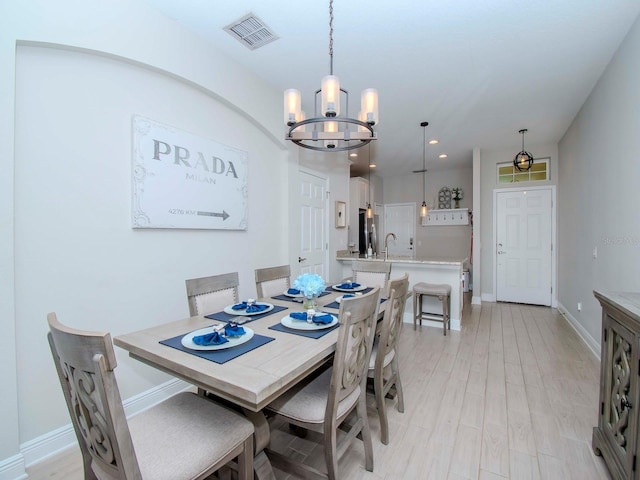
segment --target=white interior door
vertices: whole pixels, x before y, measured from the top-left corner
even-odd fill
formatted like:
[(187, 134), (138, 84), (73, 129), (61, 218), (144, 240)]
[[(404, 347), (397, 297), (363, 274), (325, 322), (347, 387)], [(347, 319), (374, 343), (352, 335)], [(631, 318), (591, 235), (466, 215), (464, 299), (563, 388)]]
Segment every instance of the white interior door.
[(415, 204), (389, 204), (384, 206), (384, 227), (385, 237), (379, 238), (380, 252), (384, 249), (384, 241), (386, 236), (392, 232), (396, 237), (395, 241), (392, 237), (388, 237), (388, 256), (414, 257), (415, 222), (416, 216)]
[(536, 189), (532, 190), (496, 192), (496, 300), (501, 301), (551, 306), (552, 292), (552, 196), (551, 189)]
[(326, 279), (328, 271), (327, 218), (326, 212), (327, 208), (327, 194), (328, 182), (327, 178), (305, 171), (300, 171), (300, 244), (300, 251), (298, 259), (300, 269), (300, 273), (316, 273)]

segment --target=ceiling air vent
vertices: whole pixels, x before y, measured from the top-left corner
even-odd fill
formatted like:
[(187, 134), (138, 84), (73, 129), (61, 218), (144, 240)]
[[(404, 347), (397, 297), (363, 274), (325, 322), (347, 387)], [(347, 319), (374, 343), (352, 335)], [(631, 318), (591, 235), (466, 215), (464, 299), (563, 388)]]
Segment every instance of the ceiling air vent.
[(225, 27), (224, 30), (250, 49), (254, 50), (279, 38), (272, 32), (268, 26), (253, 13), (250, 13)]

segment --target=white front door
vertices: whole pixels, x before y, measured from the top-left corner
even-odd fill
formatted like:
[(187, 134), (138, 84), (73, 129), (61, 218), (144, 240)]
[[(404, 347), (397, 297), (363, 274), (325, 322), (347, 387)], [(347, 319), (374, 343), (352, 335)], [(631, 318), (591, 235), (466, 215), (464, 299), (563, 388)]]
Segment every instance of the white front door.
[(551, 306), (552, 294), (551, 289), (552, 281), (552, 189), (522, 189), (524, 190), (496, 192), (496, 300), (501, 301)]
[(299, 238), (300, 252), (298, 258), (300, 273), (316, 273), (325, 279), (328, 273), (327, 218), (326, 212), (328, 179), (317, 174), (300, 170), (300, 227)]
[[(378, 240), (380, 246), (378, 251), (383, 252), (385, 239), (388, 235), (388, 256), (414, 257), (415, 222), (416, 216), (415, 204), (410, 203), (408, 204), (389, 204), (384, 206), (384, 227), (385, 237)], [(394, 240), (390, 233), (394, 233), (397, 239)]]

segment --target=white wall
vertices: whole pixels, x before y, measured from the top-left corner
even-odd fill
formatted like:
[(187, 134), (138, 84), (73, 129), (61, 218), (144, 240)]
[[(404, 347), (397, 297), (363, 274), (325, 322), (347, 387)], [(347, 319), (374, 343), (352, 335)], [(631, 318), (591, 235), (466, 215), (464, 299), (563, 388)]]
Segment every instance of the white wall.
[[(640, 22), (638, 19), (559, 144), (559, 175), (562, 188), (558, 188), (558, 213), (559, 303), (589, 336), (599, 343), (601, 330), (601, 308), (591, 291), (640, 291), (640, 209), (640, 163), (638, 156), (640, 145)], [(577, 311), (577, 302), (583, 303), (582, 312)], [(593, 258), (593, 248), (597, 248), (597, 259)]]
[[(518, 150), (481, 150), (480, 155), (480, 180), (481, 222), (480, 226), (481, 244), (480, 260), (482, 265), (480, 283), (482, 299), (495, 301), (494, 283), (495, 269), (495, 231), (493, 223), (493, 193), (495, 189), (503, 188), (551, 185), (558, 185), (558, 150), (556, 144), (526, 144), (527, 150), (536, 158), (550, 157), (550, 173), (548, 181), (525, 182), (514, 184), (497, 184), (497, 164), (512, 161)], [(474, 256), (479, 255), (475, 251)], [(474, 296), (478, 295), (474, 290)], [(476, 290), (477, 285), (473, 284)], [(559, 222), (563, 219), (559, 217)]]
[[(132, 0), (94, 1), (26, 1), (1, 3), (2, 33), (0, 41), (0, 103), (0, 315), (4, 322), (0, 343), (0, 370), (3, 382), (0, 410), (5, 414), (0, 439), (0, 478), (16, 478), (24, 469), (20, 446), (70, 422), (46, 343), (46, 312), (56, 310), (62, 322), (84, 329), (110, 330), (114, 335), (187, 315), (184, 279), (239, 270), (243, 297), (255, 291), (253, 268), (289, 262), (289, 177), (291, 160), (282, 139), (281, 92), (275, 91), (237, 64), (144, 3)], [(130, 227), (131, 116), (136, 113), (249, 152), (249, 210), (247, 231), (134, 230)], [(117, 349), (119, 365), (117, 375), (125, 399), (169, 378), (131, 359)]]
[[(419, 226), (419, 218), (416, 216), (416, 257), (421, 258), (456, 257), (469, 257), (470, 250), (471, 226), (437, 226), (423, 227)], [(438, 192), (443, 187), (462, 187), (464, 197), (460, 202), (460, 208), (468, 208), (473, 211), (473, 172), (472, 167), (452, 170), (427, 172), (425, 179), (426, 191), (426, 201), (430, 209), (438, 207)], [(392, 177), (385, 177), (383, 183), (383, 196), (385, 204), (402, 203), (416, 203), (416, 215), (419, 215), (419, 208), (423, 199), (423, 174), (413, 174), (404, 176)]]

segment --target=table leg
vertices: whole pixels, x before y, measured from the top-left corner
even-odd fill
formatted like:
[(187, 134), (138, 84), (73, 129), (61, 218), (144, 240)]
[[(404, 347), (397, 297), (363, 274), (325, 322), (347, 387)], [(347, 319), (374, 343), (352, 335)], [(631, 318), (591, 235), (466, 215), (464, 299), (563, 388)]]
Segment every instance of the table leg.
[(254, 435), (254, 471), (256, 479), (261, 480), (275, 480), (275, 476), (271, 464), (264, 451), (268, 446), (270, 439), (270, 432), (268, 423), (265, 415), (261, 412), (255, 412), (243, 408), (243, 413), (254, 425), (255, 432)]

